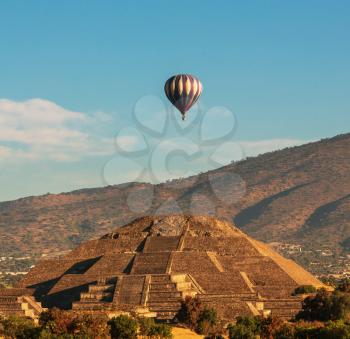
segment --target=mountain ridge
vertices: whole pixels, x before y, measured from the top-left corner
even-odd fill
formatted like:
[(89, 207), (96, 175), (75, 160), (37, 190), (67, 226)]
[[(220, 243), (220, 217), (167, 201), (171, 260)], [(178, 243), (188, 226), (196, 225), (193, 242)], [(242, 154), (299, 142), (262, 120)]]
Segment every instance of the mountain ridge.
[[(19, 255), (29, 254), (34, 256), (67, 250), (81, 242), (107, 233), (117, 225), (122, 225), (146, 214), (175, 213), (209, 214), (232, 221), (241, 229), (254, 238), (267, 242), (291, 243), (300, 244), (309, 250), (316, 251), (321, 247), (328, 246), (334, 249), (335, 259), (347, 252), (350, 241), (350, 143), (350, 134), (343, 134), (335, 137), (267, 153), (230, 164), (212, 171), (187, 178), (154, 185), (146, 183), (129, 183), (105, 187), (81, 189), (70, 192), (29, 197), (0, 203), (0, 256)], [(151, 193), (153, 197), (151, 207), (147, 209), (146, 203)], [(312, 271), (308, 262), (300, 262)], [(128, 203), (128, 198), (132, 197), (132, 209)]]

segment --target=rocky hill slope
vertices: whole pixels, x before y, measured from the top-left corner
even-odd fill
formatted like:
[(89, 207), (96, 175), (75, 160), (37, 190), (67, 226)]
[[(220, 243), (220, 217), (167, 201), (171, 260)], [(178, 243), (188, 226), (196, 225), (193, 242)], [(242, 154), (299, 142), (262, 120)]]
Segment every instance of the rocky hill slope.
[(262, 155), (229, 165), (216, 170), (189, 178), (156, 185), (133, 183), (94, 189), (86, 189), (67, 193), (26, 198), (0, 204), (0, 256), (29, 256), (66, 250), (87, 239), (97, 237), (108, 232), (116, 226), (124, 224), (139, 216), (145, 215), (174, 213), (207, 214), (229, 219), (238, 227), (253, 237), (275, 245), (312, 271), (319, 273), (328, 266), (338, 270), (339, 266), (346, 265), (346, 255), (350, 245), (350, 133), (329, 139)]

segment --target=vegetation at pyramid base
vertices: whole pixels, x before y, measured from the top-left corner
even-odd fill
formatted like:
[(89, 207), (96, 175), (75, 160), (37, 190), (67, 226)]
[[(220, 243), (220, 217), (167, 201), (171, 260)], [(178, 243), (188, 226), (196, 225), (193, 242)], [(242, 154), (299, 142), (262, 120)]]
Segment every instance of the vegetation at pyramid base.
[(274, 321), (274, 319), (269, 318), (265, 319), (261, 318), (242, 318), (235, 325), (231, 325), (228, 327), (229, 339), (255, 339), (259, 338), (264, 339), (269, 339), (271, 338), (278, 339), (345, 339), (350, 338), (350, 324), (349, 324), (342, 320), (336, 321), (330, 321), (325, 323), (315, 322), (311, 323), (303, 322), (291, 323)]
[(318, 290), (317, 289), (315, 286), (311, 285), (302, 285), (298, 287), (297, 287), (294, 292), (294, 295), (305, 294), (314, 293)]
[(293, 321), (285, 322), (280, 319), (256, 317), (244, 317), (238, 318), (236, 323), (228, 326), (229, 338), (241, 338), (252, 339), (257, 337), (264, 338), (274, 338), (278, 339), (287, 338), (331, 339), (341, 339), (350, 338), (350, 293), (342, 291), (344, 284), (332, 293), (323, 289), (319, 290), (315, 295), (311, 295), (304, 300), (302, 310), (298, 313)]
[(119, 316), (114, 318), (109, 321), (108, 323), (110, 327), (110, 333), (112, 338), (125, 339), (136, 339), (137, 337), (137, 321), (125, 315), (121, 315)]
[[(305, 338), (314, 339), (343, 339), (350, 338), (350, 293), (339, 290), (332, 292), (321, 289), (317, 293), (306, 298), (303, 304), (303, 309), (294, 320), (286, 321), (279, 318), (255, 316), (247, 317), (238, 317), (235, 323), (225, 324), (218, 318), (215, 309), (204, 307), (198, 298), (186, 298), (178, 315), (178, 320), (184, 322), (189, 327), (207, 336), (204, 338), (221, 338), (225, 335), (232, 339), (267, 339), (271, 338), (278, 339), (301, 339)], [(39, 325), (35, 325), (31, 320), (14, 316), (9, 317), (0, 321), (0, 337), (11, 338), (51, 339), (96, 338), (102, 339), (106, 338), (133, 339), (139, 335), (151, 339), (172, 337), (171, 326), (155, 323), (153, 319), (141, 318), (137, 319), (123, 314), (109, 320), (106, 316), (86, 315), (77, 314), (71, 311), (62, 311), (55, 308), (41, 314)]]
[(299, 320), (301, 319), (309, 321), (327, 321), (346, 320), (350, 319), (350, 294), (348, 293), (337, 290), (333, 292), (329, 292), (324, 289), (320, 289), (315, 296), (309, 296), (303, 301), (302, 310), (296, 315), (296, 319)]
[(121, 315), (108, 320), (108, 316), (98, 315), (82, 315), (76, 314), (70, 311), (63, 311), (55, 308), (41, 314), (38, 326), (31, 319), (27, 319), (23, 317), (13, 316), (6, 318), (0, 319), (0, 338), (35, 339), (105, 339), (109, 338), (114, 339), (136, 339), (138, 335), (145, 336), (150, 339), (160, 338), (165, 339), (172, 338), (172, 331), (170, 326), (163, 324), (157, 324), (151, 319), (135, 319), (126, 315)]
[(218, 317), (215, 308), (209, 308), (204, 306), (198, 298), (186, 297), (182, 304), (177, 316), (177, 320), (187, 325), (190, 329), (195, 331), (199, 334), (206, 335), (219, 335), (223, 332), (223, 328), (220, 326)]

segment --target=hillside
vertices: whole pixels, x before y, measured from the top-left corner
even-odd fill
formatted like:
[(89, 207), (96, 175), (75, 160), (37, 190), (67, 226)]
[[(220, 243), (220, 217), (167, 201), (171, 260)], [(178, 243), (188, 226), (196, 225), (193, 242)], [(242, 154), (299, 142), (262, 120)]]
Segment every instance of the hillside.
[[(346, 267), (346, 253), (350, 247), (350, 134), (346, 134), (317, 142), (266, 154), (229, 165), (213, 171), (189, 178), (156, 185), (133, 183), (94, 189), (87, 189), (61, 194), (30, 197), (9, 202), (0, 203), (0, 256), (30, 257), (67, 250), (85, 240), (106, 234), (117, 225), (122, 225), (144, 214), (188, 213), (203, 214), (214, 214), (222, 218), (230, 219), (234, 224), (252, 237), (274, 244), (283, 254), (293, 258), (313, 272), (318, 273), (325, 270), (335, 272)], [(3, 267), (8, 268), (11, 263), (0, 262), (0, 272)], [(301, 245), (292, 247), (284, 243)], [(245, 186), (246, 193), (242, 194)], [(151, 201), (152, 207), (148, 208)]]

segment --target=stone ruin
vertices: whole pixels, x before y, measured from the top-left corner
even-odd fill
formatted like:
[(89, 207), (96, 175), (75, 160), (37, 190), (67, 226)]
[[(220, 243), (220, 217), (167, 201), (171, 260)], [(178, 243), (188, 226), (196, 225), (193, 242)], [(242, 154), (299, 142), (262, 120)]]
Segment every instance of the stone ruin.
[(102, 312), (111, 316), (122, 311), (155, 317), (159, 320), (173, 321), (181, 305), (181, 301), (187, 296), (197, 296), (205, 306), (216, 308), (220, 317), (229, 321), (240, 315), (272, 315), (288, 319), (301, 309), (301, 297), (291, 296), (295, 288), (301, 285), (323, 286), (321, 282), (295, 263), (282, 257), (266, 245), (249, 237), (229, 223), (208, 217), (196, 216), (175, 216), (145, 217), (136, 220), (97, 240), (92, 240), (82, 244), (65, 256), (60, 258), (41, 260), (24, 278), (15, 288), (0, 290), (0, 313), (9, 314), (37, 315), (45, 308), (56, 307), (87, 313)]

